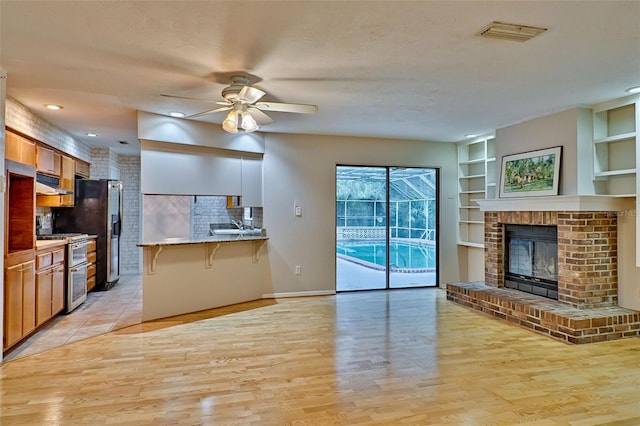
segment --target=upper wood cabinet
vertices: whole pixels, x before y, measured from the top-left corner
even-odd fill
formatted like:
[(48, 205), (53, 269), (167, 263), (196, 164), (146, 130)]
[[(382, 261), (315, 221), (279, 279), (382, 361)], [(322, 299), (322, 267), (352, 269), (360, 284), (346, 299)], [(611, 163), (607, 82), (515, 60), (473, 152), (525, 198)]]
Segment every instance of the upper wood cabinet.
[(12, 162), (7, 162), (7, 203), (5, 213), (5, 254), (26, 250), (33, 249), (35, 244), (35, 204), (34, 200), (35, 194), (35, 169), (31, 167)]
[(51, 149), (38, 145), (36, 148), (36, 168), (39, 173), (43, 173), (55, 176), (60, 176), (61, 155), (57, 153)]
[[(61, 166), (60, 169), (60, 175), (59, 188), (68, 191), (73, 192), (75, 184), (75, 173), (76, 161), (72, 158), (61, 154), (60, 159)], [(37, 195), (36, 204), (41, 207), (72, 207), (75, 203), (75, 198), (74, 194), (67, 195)]]
[(83, 178), (90, 178), (90, 164), (86, 162), (79, 160), (75, 159), (75, 174), (82, 177)]
[(5, 158), (20, 163), (32, 166), (36, 166), (36, 145), (34, 142), (12, 132), (6, 130), (5, 135)]

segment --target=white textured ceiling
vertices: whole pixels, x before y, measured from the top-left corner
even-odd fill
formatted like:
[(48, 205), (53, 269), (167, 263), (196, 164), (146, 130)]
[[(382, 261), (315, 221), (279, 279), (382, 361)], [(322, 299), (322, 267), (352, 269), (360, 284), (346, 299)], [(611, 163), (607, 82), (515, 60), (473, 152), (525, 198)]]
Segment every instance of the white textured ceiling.
[[(0, 64), (8, 73), (8, 95), (43, 117), (92, 145), (109, 146), (121, 153), (137, 152), (136, 110), (165, 114), (175, 109), (190, 114), (210, 108), (210, 103), (164, 99), (160, 93), (220, 100), (221, 76), (233, 71), (245, 71), (262, 79), (256, 85), (268, 93), (262, 100), (318, 104), (319, 112), (314, 115), (270, 113), (275, 122), (261, 129), (265, 132), (347, 135), (444, 141), (461, 141), (466, 133), (481, 133), (552, 112), (625, 96), (624, 89), (640, 84), (640, 1), (153, 1), (0, 1)], [(493, 20), (549, 28), (543, 35), (524, 43), (480, 38), (477, 33)], [(44, 103), (58, 103), (66, 107), (57, 113), (44, 109)], [(225, 115), (217, 113), (201, 120), (220, 123)], [(94, 140), (84, 136), (89, 130), (101, 134)], [(129, 145), (119, 145), (118, 140), (129, 140)]]

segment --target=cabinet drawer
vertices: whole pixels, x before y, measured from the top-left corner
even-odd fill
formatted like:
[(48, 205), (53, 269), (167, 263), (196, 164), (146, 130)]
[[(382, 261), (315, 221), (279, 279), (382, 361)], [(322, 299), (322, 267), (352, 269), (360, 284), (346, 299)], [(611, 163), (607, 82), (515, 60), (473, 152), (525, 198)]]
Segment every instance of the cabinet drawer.
[(87, 257), (87, 261), (90, 263), (91, 263), (95, 264), (97, 257), (95, 250), (94, 252), (88, 253)]
[(87, 278), (86, 291), (88, 292), (92, 290), (95, 287), (96, 283), (96, 278), (97, 277), (93, 276), (89, 278)]
[(94, 264), (90, 264), (87, 268), (87, 277), (94, 277), (96, 273), (96, 265)]
[(52, 264), (60, 263), (64, 262), (65, 256), (65, 251), (64, 249), (60, 249), (52, 252)]
[(37, 254), (36, 259), (36, 270), (40, 270), (47, 267), (52, 265), (53, 263), (52, 258), (53, 260), (52, 252), (48, 252), (41, 254)]
[(96, 239), (94, 238), (92, 238), (88, 240), (87, 251), (88, 253), (97, 251), (96, 250)]

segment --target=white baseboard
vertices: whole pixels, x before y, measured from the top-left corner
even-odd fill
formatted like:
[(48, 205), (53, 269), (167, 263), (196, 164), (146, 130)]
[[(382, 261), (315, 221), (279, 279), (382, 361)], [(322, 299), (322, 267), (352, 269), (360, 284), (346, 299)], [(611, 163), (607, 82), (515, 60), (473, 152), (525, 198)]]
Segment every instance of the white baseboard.
[(263, 294), (262, 297), (264, 299), (281, 298), (298, 297), (317, 296), (321, 296), (334, 295), (337, 293), (333, 290), (324, 290), (322, 291), (315, 291), (293, 292), (287, 292), (279, 293)]

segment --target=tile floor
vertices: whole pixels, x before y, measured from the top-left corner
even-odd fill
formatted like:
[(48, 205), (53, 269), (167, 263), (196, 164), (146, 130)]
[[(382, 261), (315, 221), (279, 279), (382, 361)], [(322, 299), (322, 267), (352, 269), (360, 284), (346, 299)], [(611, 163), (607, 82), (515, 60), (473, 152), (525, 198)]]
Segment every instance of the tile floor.
[(111, 290), (104, 292), (90, 292), (85, 302), (70, 314), (60, 314), (28, 339), (4, 355), (4, 361), (7, 361), (35, 354), (73, 342), (102, 334), (111, 331), (137, 324), (142, 323), (142, 275), (122, 275), (118, 283)]

